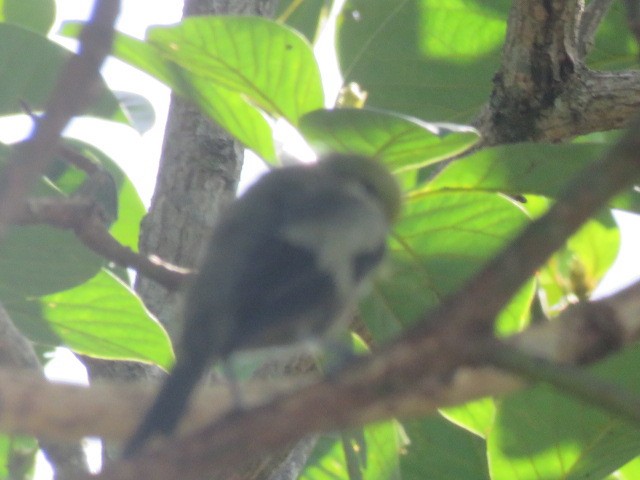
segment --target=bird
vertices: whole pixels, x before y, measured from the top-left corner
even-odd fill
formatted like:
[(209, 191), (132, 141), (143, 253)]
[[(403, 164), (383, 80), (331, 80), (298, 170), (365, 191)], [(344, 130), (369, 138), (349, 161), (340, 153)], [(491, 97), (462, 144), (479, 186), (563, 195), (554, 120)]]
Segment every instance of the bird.
[(228, 207), (215, 226), (198, 273), (185, 295), (184, 328), (175, 365), (161, 387), (152, 405), (123, 449), (123, 459), (136, 455), (152, 436), (172, 434), (185, 410), (192, 392), (213, 362), (224, 362), (235, 351), (290, 344), (300, 340), (320, 338), (332, 325), (349, 316), (365, 285), (385, 256), (387, 236), (400, 211), (401, 191), (395, 178), (383, 164), (373, 158), (352, 154), (333, 153), (321, 157), (315, 164), (299, 164), (277, 168), (266, 174)]

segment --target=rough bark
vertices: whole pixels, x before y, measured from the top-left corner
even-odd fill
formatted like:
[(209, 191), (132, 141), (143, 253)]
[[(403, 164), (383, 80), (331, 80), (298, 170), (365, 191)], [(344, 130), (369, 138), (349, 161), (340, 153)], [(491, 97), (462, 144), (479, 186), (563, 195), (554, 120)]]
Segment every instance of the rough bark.
[(519, 0), (514, 3), (510, 14), (501, 67), (494, 77), (494, 88), (490, 99), (474, 123), (483, 135), (483, 146), (524, 141), (562, 141), (578, 135), (599, 131), (621, 128), (640, 106), (640, 75), (639, 71), (601, 72), (590, 70), (586, 65), (586, 57), (592, 47), (596, 29), (612, 2), (608, 0), (591, 1), (585, 8), (583, 0), (553, 0), (544, 2)]

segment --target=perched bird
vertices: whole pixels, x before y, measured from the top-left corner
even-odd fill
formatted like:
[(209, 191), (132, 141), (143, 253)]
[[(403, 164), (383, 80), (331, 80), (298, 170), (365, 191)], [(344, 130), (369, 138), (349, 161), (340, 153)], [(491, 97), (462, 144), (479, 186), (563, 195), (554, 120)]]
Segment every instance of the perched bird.
[(185, 326), (176, 364), (163, 385), (154, 403), (122, 452), (125, 457), (133, 456), (153, 434), (172, 434), (185, 409), (191, 393), (212, 362), (226, 360), (232, 352), (251, 348), (288, 344), (303, 339), (318, 337), (337, 320), (344, 318), (357, 300), (361, 285), (383, 258), (388, 231), (400, 208), (400, 190), (394, 178), (380, 163), (368, 158), (354, 155), (333, 154), (319, 160), (318, 164), (283, 167), (264, 176), (228, 209), (215, 227), (199, 273), (186, 295)]

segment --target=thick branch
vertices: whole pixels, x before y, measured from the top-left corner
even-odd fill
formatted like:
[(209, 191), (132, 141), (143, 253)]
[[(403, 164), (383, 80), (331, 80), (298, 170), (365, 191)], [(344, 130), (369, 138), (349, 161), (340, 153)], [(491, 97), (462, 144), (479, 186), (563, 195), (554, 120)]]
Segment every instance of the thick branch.
[[(99, 383), (90, 387), (51, 383), (32, 373), (15, 371), (15, 367), (9, 370), (0, 369), (0, 430), (7, 432), (47, 435), (55, 439), (71, 440), (90, 435), (100, 436), (110, 440), (124, 440), (154, 397), (155, 388), (127, 383)], [(344, 373), (345, 381), (328, 381), (307, 388), (328, 390), (327, 396), (334, 396), (327, 408), (339, 402), (338, 408), (346, 408), (353, 400), (353, 396), (337, 397), (338, 391), (348, 389), (348, 382), (353, 382), (352, 389), (366, 388), (372, 407), (366, 418), (348, 419), (353, 415), (346, 412), (341, 422), (332, 423), (332, 428), (340, 428), (360, 421), (386, 418), (393, 415), (403, 417), (431, 413), (438, 407), (460, 403), (487, 395), (500, 395), (522, 387), (523, 383), (512, 377), (488, 368), (462, 368), (448, 381), (434, 381), (430, 384), (411, 380), (402, 387), (403, 392), (386, 400), (376, 398), (380, 388), (380, 372), (375, 356)], [(608, 329), (594, 328), (593, 312), (610, 311), (608, 318), (619, 335), (622, 345), (633, 344), (640, 336), (640, 282), (608, 299), (570, 308), (555, 321), (537, 325), (509, 339), (509, 344), (537, 357), (565, 364), (583, 363), (602, 358), (602, 344), (611, 344)], [(182, 430), (189, 431), (224, 414), (232, 405), (231, 392), (227, 385), (205, 389), (196, 396), (193, 407), (185, 419)], [(299, 377), (295, 379), (253, 381), (243, 385), (244, 398), (249, 406), (263, 404), (275, 396), (310, 384), (315, 377)], [(401, 342), (386, 354), (393, 356), (403, 356), (403, 346)], [(324, 407), (314, 412), (314, 416), (328, 417), (328, 410)], [(300, 415), (309, 416), (298, 394), (293, 394), (301, 404)], [(245, 435), (256, 436), (262, 435), (252, 427)], [(423, 360), (417, 356), (412, 363), (420, 364)], [(365, 385), (375, 378), (378, 384)], [(363, 374), (367, 379), (357, 380)], [(423, 368), (423, 375), (430, 372)]]
[[(431, 359), (424, 353), (410, 355), (406, 339), (385, 350), (383, 355), (357, 363), (337, 378), (308, 386), (265, 407), (250, 411), (245, 415), (211, 427), (181, 441), (172, 441), (164, 448), (155, 449), (133, 462), (118, 465), (104, 473), (103, 478), (114, 479), (137, 478), (198, 478), (199, 473), (210, 472), (215, 468), (245, 462), (250, 456), (281, 445), (312, 431), (339, 429), (393, 416), (404, 417), (428, 414), (439, 407), (456, 404), (488, 395), (500, 395), (525, 386), (522, 381), (490, 368), (461, 368), (448, 380), (428, 375), (433, 372), (425, 361)], [(0, 423), (2, 429), (36, 434), (46, 432), (57, 437), (72, 438), (91, 434), (113, 439), (123, 440), (153, 397), (152, 391), (135, 386), (96, 385), (90, 388), (50, 384), (24, 374), (0, 371)], [(593, 310), (610, 312), (624, 342), (634, 342), (640, 335), (640, 283), (613, 297), (596, 303), (590, 307), (582, 306), (570, 309), (557, 321), (539, 325), (511, 339), (512, 345), (548, 359), (570, 362), (569, 352), (576, 356), (573, 360), (594, 359), (593, 351), (600, 352), (601, 346), (610, 336), (603, 330), (593, 328)], [(219, 416), (231, 403), (229, 388), (222, 387), (201, 392), (192, 411), (185, 420), (185, 431)], [(292, 385), (270, 381), (253, 384), (243, 388), (251, 402), (261, 403), (278, 391), (282, 392)], [(404, 379), (404, 384), (397, 383), (381, 365), (388, 364), (391, 358), (399, 370), (409, 365), (422, 366), (423, 375)], [(431, 347), (432, 353), (445, 354), (434, 336)], [(597, 331), (603, 332), (603, 338), (597, 338)]]
[(623, 127), (640, 105), (640, 75), (637, 71), (615, 72), (593, 72), (586, 67), (585, 56), (596, 28), (610, 4), (609, 0), (591, 1), (582, 12), (582, 2), (577, 0), (567, 1), (554, 0), (546, 2), (525, 0), (514, 2), (510, 15), (501, 68), (494, 78), (494, 87), (491, 98), (473, 124), (482, 132), (484, 146), (525, 141), (562, 141), (577, 135)]
[(636, 71), (608, 72), (597, 72), (586, 70), (574, 77), (569, 83), (565, 92), (559, 97), (556, 107), (548, 114), (541, 116), (537, 124), (540, 134), (537, 140), (556, 142), (579, 135), (605, 130), (622, 128), (640, 108), (640, 72)]

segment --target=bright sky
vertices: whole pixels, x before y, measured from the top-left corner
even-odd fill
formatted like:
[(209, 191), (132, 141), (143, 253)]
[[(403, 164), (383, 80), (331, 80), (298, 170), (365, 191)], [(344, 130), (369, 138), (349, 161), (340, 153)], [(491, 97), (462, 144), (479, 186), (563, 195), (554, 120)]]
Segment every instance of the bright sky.
[[(129, 128), (97, 120), (84, 120), (77, 122), (65, 133), (96, 145), (120, 164), (137, 186), (144, 201), (148, 204), (153, 188), (161, 148), (169, 98), (169, 89), (145, 74), (124, 66), (118, 61), (110, 60), (103, 71), (110, 87), (119, 90), (142, 92), (155, 107), (157, 119), (155, 126), (148, 132), (141, 136)], [(182, 0), (124, 0), (118, 27), (120, 31), (142, 38), (148, 25), (174, 23), (180, 19), (182, 6)], [(621, 224), (623, 235), (621, 252), (618, 260), (598, 291), (603, 294), (613, 291), (638, 279), (640, 270), (640, 257), (638, 253), (640, 242), (640, 221), (637, 216), (616, 212), (616, 218)], [(56, 31), (61, 21), (73, 19), (82, 20), (88, 18), (93, 0), (57, 0), (58, 12)], [(57, 378), (77, 377), (79, 371), (70, 372), (71, 366), (64, 356), (47, 371)], [(24, 137), (30, 126), (28, 121), (18, 123), (13, 119), (11, 135), (4, 132), (0, 140), (7, 142)], [(51, 473), (41, 460), (38, 467), (38, 480), (51, 479)], [(67, 46), (74, 43), (55, 37)], [(336, 86), (334, 81), (330, 88), (334, 90)]]

